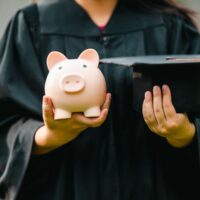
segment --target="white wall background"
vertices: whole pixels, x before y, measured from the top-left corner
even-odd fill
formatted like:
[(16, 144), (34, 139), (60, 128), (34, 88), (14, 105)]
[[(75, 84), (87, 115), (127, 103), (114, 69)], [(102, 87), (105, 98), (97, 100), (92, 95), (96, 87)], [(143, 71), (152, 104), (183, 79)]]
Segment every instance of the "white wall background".
[[(6, 26), (8, 22), (11, 17), (16, 11), (17, 10), (22, 7), (30, 3), (32, 1), (30, 0), (0, 0), (0, 37), (1, 37)], [(178, 0), (178, 1), (183, 3), (189, 7), (195, 10), (200, 12), (200, 0)], [(199, 26), (200, 24), (200, 14), (198, 20)]]
[(193, 9), (197, 11), (200, 11), (200, 1), (198, 0), (177, 0), (180, 2)]
[(0, 0), (0, 37), (1, 37), (9, 20), (11, 17), (16, 11), (17, 10), (22, 7), (30, 3), (30, 0)]
[(180, 2), (184, 4), (188, 7), (196, 11), (197, 12), (197, 16), (196, 20), (197, 24), (199, 27), (200, 30), (200, 0), (177, 0)]

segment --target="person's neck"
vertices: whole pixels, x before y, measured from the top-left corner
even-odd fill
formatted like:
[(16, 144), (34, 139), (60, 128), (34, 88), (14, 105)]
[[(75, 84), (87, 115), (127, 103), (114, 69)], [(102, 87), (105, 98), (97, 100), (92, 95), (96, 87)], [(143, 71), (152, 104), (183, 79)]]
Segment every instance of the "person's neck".
[(110, 19), (114, 10), (116, 5), (117, 5), (118, 0), (73, 0), (82, 7), (88, 14), (93, 22), (98, 26), (106, 25)]

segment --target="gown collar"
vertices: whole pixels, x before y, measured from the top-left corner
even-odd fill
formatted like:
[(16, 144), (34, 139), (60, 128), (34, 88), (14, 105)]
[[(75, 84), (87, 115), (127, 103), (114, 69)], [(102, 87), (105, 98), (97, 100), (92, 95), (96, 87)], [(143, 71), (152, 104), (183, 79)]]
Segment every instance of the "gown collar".
[[(82, 7), (77, 4), (74, 0), (68, 0), (66, 1), (59, 1), (47, 3), (38, 3), (39, 14), (40, 24), (40, 30), (42, 34), (50, 34), (69, 35), (81, 37), (90, 36), (97, 36), (102, 35), (102, 33), (97, 25), (91, 20), (89, 16)], [(129, 8), (128, 6), (118, 3), (110, 19), (103, 32), (103, 34), (109, 35), (112, 34), (118, 34), (142, 30), (154, 26), (158, 26), (164, 24), (161, 14), (153, 12), (150, 13)]]

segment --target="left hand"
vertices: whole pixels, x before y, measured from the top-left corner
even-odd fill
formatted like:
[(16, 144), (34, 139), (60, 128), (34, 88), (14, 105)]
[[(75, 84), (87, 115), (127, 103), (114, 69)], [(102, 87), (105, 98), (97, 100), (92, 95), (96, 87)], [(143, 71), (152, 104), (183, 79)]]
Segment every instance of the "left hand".
[(172, 99), (170, 90), (167, 85), (162, 85), (162, 89), (158, 86), (153, 86), (153, 92), (149, 91), (145, 92), (145, 97), (143, 103), (143, 107), (142, 109), (144, 120), (151, 131), (156, 134), (160, 136), (165, 137), (170, 144), (175, 147), (183, 147), (191, 143), (194, 137), (195, 133), (195, 125), (191, 122), (190, 122), (188, 117), (186, 113), (177, 113), (172, 103)]

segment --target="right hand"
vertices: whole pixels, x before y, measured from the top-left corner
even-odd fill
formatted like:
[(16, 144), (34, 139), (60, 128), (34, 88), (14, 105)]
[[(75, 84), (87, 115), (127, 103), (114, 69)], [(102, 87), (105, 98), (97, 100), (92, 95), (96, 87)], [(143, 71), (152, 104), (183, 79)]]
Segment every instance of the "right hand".
[(36, 131), (35, 138), (35, 144), (33, 148), (33, 154), (41, 154), (46, 153), (59, 147), (69, 142), (74, 139), (83, 131), (89, 127), (97, 127), (101, 125), (105, 121), (107, 117), (111, 99), (111, 94), (107, 93), (105, 101), (101, 109), (101, 112), (99, 117), (94, 118), (90, 118), (86, 117), (81, 113), (73, 113), (71, 118), (67, 119), (58, 120), (54, 120), (53, 104), (50, 98), (46, 96), (43, 97), (43, 114), (44, 126), (43, 126)]

